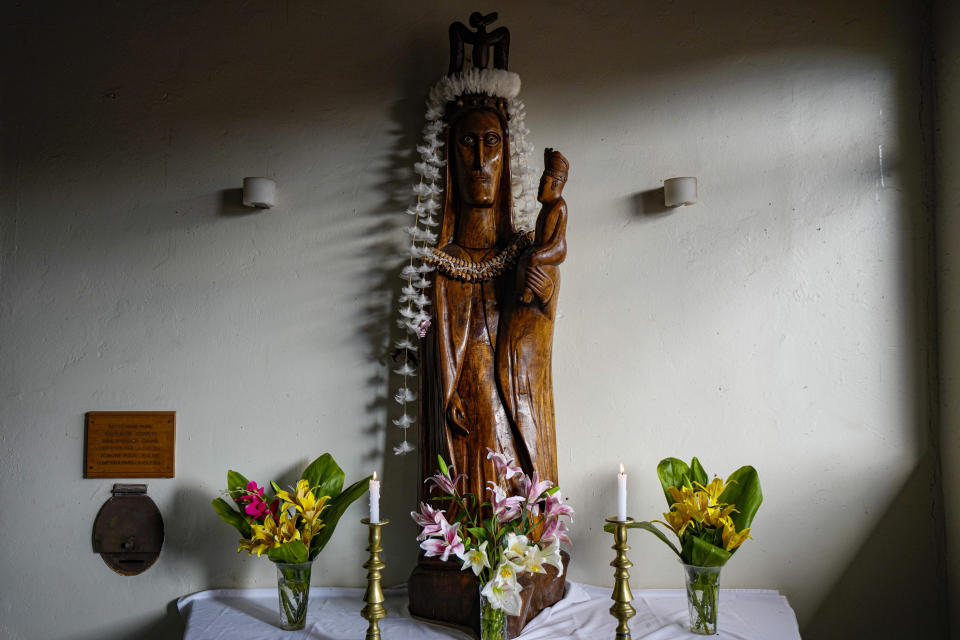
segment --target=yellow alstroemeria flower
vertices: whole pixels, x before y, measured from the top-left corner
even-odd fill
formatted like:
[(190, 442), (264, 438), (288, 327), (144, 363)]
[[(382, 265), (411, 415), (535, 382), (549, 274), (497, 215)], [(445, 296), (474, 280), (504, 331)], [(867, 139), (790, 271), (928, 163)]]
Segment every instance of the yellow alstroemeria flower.
[(301, 479), (298, 483), (296, 489), (296, 495), (292, 495), (288, 492), (283, 490), (277, 492), (276, 496), (284, 502), (283, 507), (293, 506), (306, 519), (312, 523), (316, 521), (320, 514), (326, 507), (326, 503), (329, 499), (329, 496), (322, 496), (318, 499), (312, 491), (307, 480)]
[(245, 550), (251, 555), (255, 552), (260, 557), (264, 551), (269, 551), (270, 545), (264, 542), (256, 541), (252, 539), (240, 539), (237, 551), (238, 553)]
[(257, 541), (269, 544), (271, 546), (279, 546), (279, 527), (276, 521), (271, 514), (267, 514), (262, 525), (261, 524), (251, 523), (252, 534), (251, 539)]
[(322, 512), (328, 505), (329, 496), (316, 497), (306, 479), (300, 479), (297, 485), (295, 495), (283, 490), (277, 492), (276, 496), (283, 501), (282, 508), (285, 512), (292, 506), (303, 518), (302, 539), (305, 545), (309, 547), (313, 537), (325, 526), (320, 520)]
[(247, 550), (249, 554), (257, 553), (260, 557), (263, 552), (275, 547), (279, 546), (280, 542), (277, 535), (278, 531), (278, 526), (272, 515), (267, 514), (262, 525), (261, 524), (251, 523), (252, 534), (250, 539), (244, 539), (239, 542), (238, 552), (243, 550)]
[(296, 526), (297, 516), (289, 516), (289, 512), (285, 510), (281, 515), (278, 530), (278, 538), (284, 543), (301, 539), (301, 534)]
[(679, 538), (683, 533), (693, 522), (686, 514), (679, 511), (672, 511), (663, 513), (666, 522), (659, 521), (669, 527)]
[(753, 538), (749, 535), (750, 527), (746, 528), (739, 532), (736, 532), (734, 523), (728, 516), (723, 523), (724, 527), (722, 533), (722, 539), (725, 551), (731, 551), (737, 548), (748, 538)]
[(300, 479), (297, 484), (294, 495), (285, 490), (280, 490), (276, 492), (276, 497), (285, 503), (282, 507), (293, 506), (300, 510), (305, 506), (312, 507), (315, 502), (315, 498), (306, 479)]
[(684, 486), (680, 488), (674, 487), (667, 487), (675, 503), (682, 503), (694, 497), (694, 490), (690, 487)]
[(705, 514), (704, 521), (707, 525), (717, 528), (723, 526), (724, 521), (729, 518), (730, 514), (737, 511), (734, 505), (727, 505), (717, 504), (719, 505), (708, 508)]
[(277, 547), (284, 543), (301, 539), (301, 535), (296, 526), (296, 517), (292, 517), (285, 511), (280, 515), (279, 524), (269, 513), (265, 518), (263, 524), (251, 523), (252, 534), (250, 539), (244, 539), (239, 541), (238, 551), (246, 550), (251, 555), (255, 552), (259, 557), (264, 552)]
[(701, 524), (705, 518), (706, 505), (702, 495), (691, 494), (682, 501), (674, 504), (671, 508), (681, 514), (686, 518)]
[(724, 483), (719, 477), (715, 477), (710, 483), (705, 486), (698, 483), (693, 483), (697, 486), (705, 493), (707, 494), (711, 506), (719, 504), (719, 499), (729, 483)]

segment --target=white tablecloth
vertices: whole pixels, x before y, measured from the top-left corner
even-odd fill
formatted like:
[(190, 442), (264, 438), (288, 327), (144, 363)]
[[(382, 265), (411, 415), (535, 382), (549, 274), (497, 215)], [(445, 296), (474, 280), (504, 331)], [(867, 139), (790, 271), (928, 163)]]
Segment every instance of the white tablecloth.
[[(306, 628), (295, 633), (278, 629), (278, 598), (276, 589), (209, 590), (179, 598), (178, 607), (186, 626), (184, 640), (287, 640), (291, 639), (352, 640), (363, 637), (368, 623), (361, 615), (363, 589), (313, 587), (311, 591)], [(544, 611), (525, 628), (518, 640), (595, 640), (615, 637), (616, 621), (609, 612), (612, 588), (568, 583), (565, 599)], [(784, 596), (773, 590), (721, 589), (717, 638), (736, 640), (800, 640), (796, 616)], [(703, 638), (689, 632), (685, 591), (675, 590), (635, 590), (633, 605), (638, 613), (629, 622), (634, 640), (670, 640)], [(384, 640), (440, 640), (469, 637), (459, 632), (412, 619), (407, 611), (406, 589), (385, 589), (388, 616), (379, 622)]]

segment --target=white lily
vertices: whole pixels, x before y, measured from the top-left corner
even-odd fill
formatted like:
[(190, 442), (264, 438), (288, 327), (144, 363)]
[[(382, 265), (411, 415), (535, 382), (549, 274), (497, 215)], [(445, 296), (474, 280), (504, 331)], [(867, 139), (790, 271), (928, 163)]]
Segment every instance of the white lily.
[(515, 587), (517, 584), (517, 575), (519, 567), (512, 562), (504, 559), (497, 567), (494, 573), (493, 581), (494, 581), (500, 584), (508, 584)]
[(545, 573), (545, 569), (543, 567), (543, 558), (541, 549), (536, 545), (529, 545), (522, 559), (522, 565), (525, 570), (531, 573)]
[(500, 583), (496, 580), (491, 580), (482, 589), (481, 593), (490, 603), (493, 609), (502, 609), (507, 615), (520, 615), (522, 607), (522, 599), (520, 596), (520, 588), (516, 585), (512, 585), (509, 583)]
[(564, 568), (560, 551), (559, 540), (555, 539), (546, 547), (539, 552), (542, 563), (556, 567), (559, 572), (558, 577), (563, 575)]
[(459, 556), (463, 562), (462, 570), (469, 568), (473, 571), (475, 575), (479, 576), (482, 570), (489, 567), (489, 560), (486, 553), (487, 541), (485, 541), (477, 548), (471, 548)]
[(526, 554), (529, 542), (526, 536), (516, 534), (511, 532), (506, 535), (505, 543), (504, 556), (508, 559), (513, 560), (522, 559)]

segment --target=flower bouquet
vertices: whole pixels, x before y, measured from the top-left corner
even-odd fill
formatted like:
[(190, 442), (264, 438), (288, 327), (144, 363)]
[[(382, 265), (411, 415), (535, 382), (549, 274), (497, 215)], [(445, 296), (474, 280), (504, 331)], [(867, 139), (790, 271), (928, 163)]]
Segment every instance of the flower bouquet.
[(720, 569), (750, 535), (750, 525), (762, 501), (762, 493), (758, 474), (752, 466), (742, 466), (724, 481), (715, 477), (711, 482), (698, 459), (694, 457), (690, 465), (676, 458), (666, 458), (658, 464), (657, 471), (669, 509), (663, 516), (665, 521), (654, 521), (670, 529), (680, 542), (680, 549), (652, 522), (634, 522), (627, 526), (648, 530), (667, 544), (684, 565), (691, 629), (694, 633), (715, 634), (716, 628)]
[(545, 565), (553, 565), (562, 575), (563, 567), (559, 545), (561, 541), (570, 543), (564, 518), (572, 518), (573, 510), (564, 502), (558, 487), (553, 487), (552, 482), (541, 480), (536, 472), (530, 477), (504, 455), (488, 449), (487, 459), (493, 462), (497, 480), (488, 482), (489, 501), (483, 501), (473, 493), (461, 494), (457, 486), (464, 474), (453, 476), (453, 471), (439, 455), (439, 472), (426, 481), (432, 483), (431, 490), (439, 489), (441, 495), (431, 498), (431, 502), (447, 503), (446, 509), (435, 508), (422, 502), (419, 511), (410, 514), (421, 529), (418, 539), (427, 557), (439, 557), (445, 561), (452, 555), (463, 561), (462, 570), (471, 569), (478, 579), (481, 599), (481, 640), (501, 640), (506, 635), (506, 615), (520, 615), (522, 606), (521, 589), (516, 576), (525, 572), (545, 573)]
[(264, 552), (277, 565), (281, 618), (281, 626), (285, 629), (301, 629), (305, 624), (312, 562), (330, 539), (340, 518), (348, 506), (368, 490), (369, 476), (343, 489), (345, 474), (328, 452), (315, 460), (303, 471), (294, 491), (282, 490), (276, 482), (271, 482), (272, 496), (265, 495), (265, 489), (236, 471), (228, 470), (226, 494), (234, 501), (235, 509), (223, 498), (215, 498), (211, 504), (220, 518), (237, 529), (243, 537), (239, 542), (238, 550), (261, 556)]

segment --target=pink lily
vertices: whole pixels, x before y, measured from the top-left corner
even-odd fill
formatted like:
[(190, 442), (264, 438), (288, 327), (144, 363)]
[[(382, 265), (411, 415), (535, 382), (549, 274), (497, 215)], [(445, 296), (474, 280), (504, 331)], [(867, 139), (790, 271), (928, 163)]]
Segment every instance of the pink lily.
[(526, 505), (527, 510), (534, 515), (539, 515), (539, 503), (543, 493), (553, 486), (553, 482), (546, 480), (540, 480), (538, 471), (534, 471), (532, 480), (526, 475), (522, 476), (521, 481), (521, 488), (525, 495)]
[(429, 505), (421, 503), (420, 508), (420, 512), (411, 512), (410, 514), (418, 526), (422, 526), (422, 531), (416, 540), (423, 540), (429, 537), (437, 535), (441, 533), (441, 528), (440, 521), (445, 518), (443, 511), (435, 509)]
[(448, 495), (456, 495), (456, 484), (466, 475), (462, 474), (457, 475), (455, 478), (451, 478), (448, 474), (438, 473), (424, 480), (425, 483), (432, 482), (434, 486), (429, 489), (431, 494), (434, 488), (438, 488), (444, 493)]
[(574, 515), (574, 510), (567, 504), (563, 501), (560, 490), (552, 494), (547, 496), (545, 500), (545, 509), (544, 511), (545, 517), (554, 517), (567, 516), (572, 519)]
[(490, 486), (487, 490), (491, 493), (491, 503), (493, 512), (499, 523), (503, 524), (516, 519), (520, 516), (520, 505), (524, 501), (524, 497), (520, 496), (507, 496), (505, 489), (491, 481), (487, 481)]
[(488, 454), (487, 459), (493, 461), (494, 468), (497, 475), (505, 480), (508, 480), (515, 476), (523, 474), (523, 470), (519, 466), (511, 465), (514, 461), (502, 453), (496, 452), (487, 447)]
[(540, 544), (549, 544), (555, 541), (560, 541), (569, 544), (573, 544), (567, 534), (567, 530), (566, 523), (558, 518), (551, 518), (546, 521), (544, 531), (540, 540)]
[(441, 514), (440, 519), (441, 532), (440, 537), (432, 537), (425, 540), (421, 543), (420, 548), (424, 549), (426, 557), (433, 557), (440, 556), (442, 561), (446, 561), (451, 554), (459, 556), (465, 553), (464, 544), (460, 541), (458, 532), (460, 524), (459, 522), (451, 526)]

